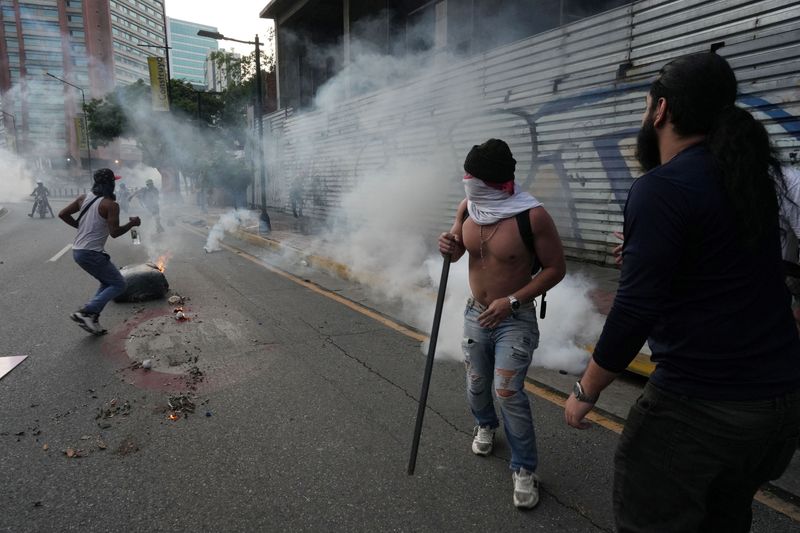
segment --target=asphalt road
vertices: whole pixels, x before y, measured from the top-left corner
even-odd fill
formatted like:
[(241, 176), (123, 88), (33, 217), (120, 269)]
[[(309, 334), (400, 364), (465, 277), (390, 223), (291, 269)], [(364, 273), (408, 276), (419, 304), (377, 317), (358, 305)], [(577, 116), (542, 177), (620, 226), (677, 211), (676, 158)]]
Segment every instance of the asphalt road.
[[(118, 266), (153, 260), (153, 249), (172, 252), (165, 273), (174, 292), (188, 298), (184, 306), (190, 321), (178, 322), (166, 301), (109, 305), (101, 318), (110, 331), (106, 337), (90, 337), (67, 318), (97, 287), (74, 263), (69, 252), (55, 258), (71, 241), (75, 231), (57, 220), (28, 219), (24, 205), (12, 204), (0, 223), (0, 284), (3, 288), (3, 318), (0, 322), (0, 356), (26, 354), (30, 357), (0, 381), (0, 531), (521, 531), (611, 531), (610, 487), (616, 434), (599, 426), (582, 433), (565, 427), (561, 407), (532, 395), (540, 453), (543, 494), (539, 507), (524, 513), (513, 508), (507, 448), (500, 433), (494, 458), (477, 458), (469, 452), (472, 424), (464, 400), (462, 365), (442, 362), (435, 367), (416, 475), (405, 475), (424, 361), (418, 341), (232, 251), (205, 254), (202, 238), (177, 223), (161, 238), (143, 229), (144, 245), (133, 246), (128, 235), (109, 242), (108, 251)], [(798, 524), (756, 502), (753, 532), (796, 532)], [(168, 400), (182, 394), (195, 404), (194, 412), (170, 421)], [(341, 293), (359, 290), (318, 274), (314, 281)], [(146, 357), (154, 361), (153, 371), (131, 367)]]

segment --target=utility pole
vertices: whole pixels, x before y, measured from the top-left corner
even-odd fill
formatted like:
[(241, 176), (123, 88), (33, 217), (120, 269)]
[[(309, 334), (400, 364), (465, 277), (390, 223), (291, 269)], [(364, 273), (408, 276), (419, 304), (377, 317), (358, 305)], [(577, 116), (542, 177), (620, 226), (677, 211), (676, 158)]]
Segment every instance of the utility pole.
[(256, 150), (259, 165), (261, 196), (261, 209), (259, 229), (261, 233), (269, 233), (271, 230), (271, 223), (266, 206), (266, 167), (263, 155), (263, 125), (262, 121), (263, 97), (260, 56), (260, 42), (257, 33), (254, 41), (247, 41), (226, 37), (221, 33), (204, 30), (197, 31), (198, 36), (221, 40), (225, 40), (255, 45), (256, 91), (254, 119), (257, 121), (258, 140)]
[(72, 87), (77, 89), (81, 92), (83, 105), (83, 117), (87, 147), (87, 154), (88, 168), (91, 179), (92, 177), (92, 170), (91, 147), (90, 135), (88, 123), (88, 118), (86, 114), (86, 106), (84, 89), (67, 81), (55, 76), (47, 71), (46, 75)]

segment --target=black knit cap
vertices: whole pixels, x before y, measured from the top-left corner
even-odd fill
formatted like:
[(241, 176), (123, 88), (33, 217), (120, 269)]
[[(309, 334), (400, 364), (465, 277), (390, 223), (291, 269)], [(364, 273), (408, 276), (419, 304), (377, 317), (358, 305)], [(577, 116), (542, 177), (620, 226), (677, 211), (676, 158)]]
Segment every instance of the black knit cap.
[(95, 185), (96, 184), (113, 184), (115, 180), (115, 176), (113, 171), (108, 168), (103, 168), (95, 171), (93, 175)]
[(504, 141), (492, 138), (480, 145), (474, 145), (468, 154), (464, 163), (464, 169), (471, 175), (484, 181), (500, 183), (514, 180), (516, 162), (508, 145)]

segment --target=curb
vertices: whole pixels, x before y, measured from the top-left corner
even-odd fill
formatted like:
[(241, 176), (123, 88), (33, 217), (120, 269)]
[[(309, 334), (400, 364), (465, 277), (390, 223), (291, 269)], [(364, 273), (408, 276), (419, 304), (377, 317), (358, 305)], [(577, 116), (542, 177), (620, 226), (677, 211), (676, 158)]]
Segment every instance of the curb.
[[(285, 244), (277, 240), (266, 237), (244, 230), (240, 227), (230, 233), (235, 237), (254, 245), (271, 249), (280, 252), (288, 251), (305, 260), (310, 265), (324, 270), (348, 281), (356, 281), (370, 285), (384, 282), (380, 277), (372, 275), (353, 272), (348, 266), (323, 256), (308, 254), (297, 248)], [(639, 353), (626, 369), (630, 372), (648, 378), (655, 369), (655, 364), (651, 361), (649, 353)], [(594, 345), (587, 345), (582, 348), (591, 354), (594, 349)], [(435, 293), (424, 293), (433, 301), (436, 297)]]
[[(280, 252), (289, 252), (298, 258), (306, 261), (309, 265), (326, 271), (339, 277), (344, 280), (358, 282), (370, 285), (379, 285), (388, 281), (377, 275), (352, 270), (349, 266), (338, 262), (328, 257), (314, 254), (310, 254), (298, 248), (285, 244), (280, 241), (238, 228), (231, 233), (233, 236), (256, 246), (268, 248)], [(436, 297), (435, 292), (418, 291), (434, 301)]]

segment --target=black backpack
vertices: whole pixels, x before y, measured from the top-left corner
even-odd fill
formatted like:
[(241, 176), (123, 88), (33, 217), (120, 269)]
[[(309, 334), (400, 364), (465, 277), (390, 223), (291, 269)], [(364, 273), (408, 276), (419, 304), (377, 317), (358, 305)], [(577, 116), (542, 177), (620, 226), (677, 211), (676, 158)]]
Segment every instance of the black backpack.
[[(541, 266), (535, 254), (534, 239), (532, 228), (530, 222), (529, 214), (530, 208), (514, 216), (522, 239), (526, 247), (534, 258), (531, 275), (533, 276), (541, 270)], [(540, 318), (544, 319), (546, 315), (547, 302), (546, 301), (546, 291), (541, 294), (540, 314)], [(468, 210), (465, 209), (462, 219), (462, 224), (469, 216)]]

